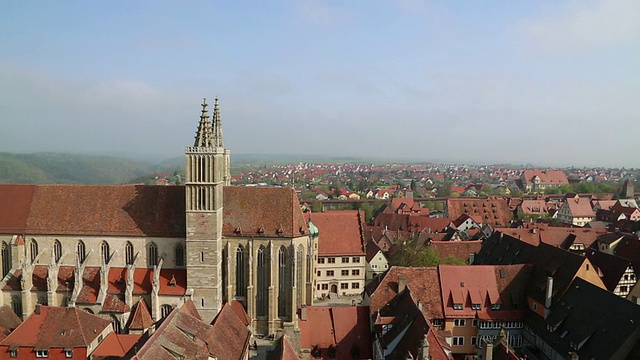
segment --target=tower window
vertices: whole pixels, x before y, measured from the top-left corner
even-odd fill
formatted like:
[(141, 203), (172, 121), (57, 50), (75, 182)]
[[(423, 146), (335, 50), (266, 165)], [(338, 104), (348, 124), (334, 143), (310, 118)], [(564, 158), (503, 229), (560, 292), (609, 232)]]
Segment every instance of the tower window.
[(1, 253), (2, 259), (2, 274), (3, 278), (10, 272), (11, 268), (11, 254), (9, 245), (5, 242), (3, 240), (2, 245)]
[(204, 263), (204, 259), (205, 255), (204, 257), (204, 252), (201, 252), (200, 256), (201, 258), (201, 263)]

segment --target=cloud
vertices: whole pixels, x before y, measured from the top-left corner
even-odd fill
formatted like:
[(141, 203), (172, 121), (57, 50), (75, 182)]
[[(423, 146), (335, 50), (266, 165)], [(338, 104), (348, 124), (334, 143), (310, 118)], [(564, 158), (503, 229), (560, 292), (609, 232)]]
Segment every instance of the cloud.
[(534, 49), (550, 54), (559, 54), (577, 51), (582, 52), (600, 49), (637, 42), (640, 37), (640, 3), (636, 0), (595, 0), (591, 1), (573, 1), (557, 9), (558, 14), (547, 18), (525, 20), (521, 25), (527, 40)]

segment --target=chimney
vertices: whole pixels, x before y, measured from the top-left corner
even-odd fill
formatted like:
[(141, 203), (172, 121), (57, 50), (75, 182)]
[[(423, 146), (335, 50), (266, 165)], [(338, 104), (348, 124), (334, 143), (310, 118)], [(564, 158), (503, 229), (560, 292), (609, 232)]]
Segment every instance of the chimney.
[(34, 312), (38, 315), (41, 314), (41, 304), (36, 304)]
[(424, 337), (422, 344), (422, 355), (421, 359), (424, 360), (430, 360), (431, 358), (430, 353), (429, 355), (430, 349), (430, 345), (427, 338), (427, 334), (425, 334)]
[(576, 352), (569, 352), (569, 360), (579, 360), (579, 356), (578, 355)]
[(537, 230), (536, 228), (533, 228), (532, 231), (533, 234), (536, 234)]
[(492, 341), (487, 341), (486, 345), (485, 343), (485, 348), (483, 360), (492, 360), (493, 354), (493, 349), (494, 345), (493, 345)]
[(474, 263), (475, 257), (475, 253), (470, 253), (469, 256), (469, 265), (472, 265)]
[(550, 309), (552, 301), (553, 289), (553, 277), (549, 276), (547, 279), (546, 291), (545, 300), (545, 308), (546, 310)]
[(302, 306), (300, 310), (300, 318), (302, 321), (306, 321), (307, 319), (307, 308), (306, 306)]
[(404, 276), (399, 276), (398, 283), (398, 294), (402, 293), (405, 290), (406, 286), (406, 281)]

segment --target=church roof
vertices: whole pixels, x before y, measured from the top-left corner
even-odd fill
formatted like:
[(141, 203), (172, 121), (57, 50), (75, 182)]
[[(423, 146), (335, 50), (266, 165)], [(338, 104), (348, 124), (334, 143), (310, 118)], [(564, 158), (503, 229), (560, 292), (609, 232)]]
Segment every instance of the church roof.
[[(127, 185), (14, 185), (0, 184), (0, 233), (9, 234), (59, 235), (150, 236), (159, 237), (185, 237), (185, 186)], [(298, 199), (293, 189), (269, 187), (240, 187), (226, 186), (224, 190), (224, 216), (223, 235), (228, 236), (248, 235), (261, 236), (295, 237), (308, 234), (307, 226), (303, 218)]]
[(154, 322), (148, 309), (144, 298), (140, 298), (137, 304), (136, 304), (128, 326), (128, 330), (144, 330), (152, 326)]

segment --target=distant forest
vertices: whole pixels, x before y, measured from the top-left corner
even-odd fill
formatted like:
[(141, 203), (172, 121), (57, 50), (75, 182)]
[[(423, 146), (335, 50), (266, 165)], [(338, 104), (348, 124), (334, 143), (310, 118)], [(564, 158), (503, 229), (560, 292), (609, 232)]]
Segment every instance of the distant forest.
[(25, 154), (0, 153), (0, 183), (49, 184), (116, 184), (127, 183), (136, 178), (160, 171), (173, 171), (166, 166), (141, 161), (114, 157), (71, 154), (43, 153)]

